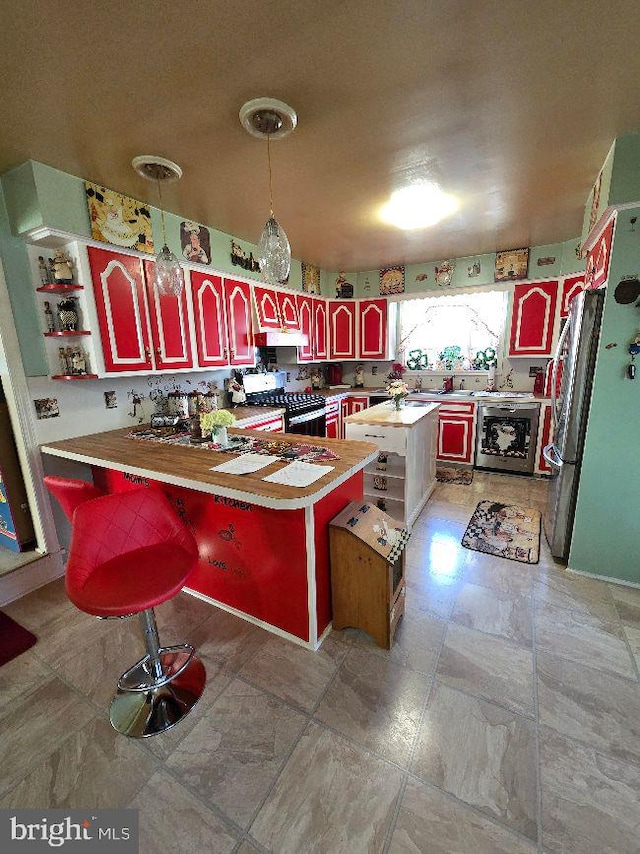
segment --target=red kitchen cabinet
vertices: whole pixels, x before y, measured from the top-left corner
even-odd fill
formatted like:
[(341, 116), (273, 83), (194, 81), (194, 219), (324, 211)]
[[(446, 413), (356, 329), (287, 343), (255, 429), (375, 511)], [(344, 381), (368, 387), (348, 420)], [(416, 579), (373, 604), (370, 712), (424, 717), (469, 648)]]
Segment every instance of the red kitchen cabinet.
[(251, 318), (251, 301), (250, 286), (246, 283), (230, 279), (221, 280), (219, 276), (193, 271), (191, 275), (191, 292), (195, 326), (198, 363), (201, 367), (217, 367), (245, 365), (255, 364)]
[(326, 402), (326, 437), (338, 439), (342, 437), (342, 428), (341, 405), (340, 399), (330, 399), (328, 398)]
[(547, 403), (543, 403), (540, 407), (540, 416), (537, 443), (535, 467), (534, 468), (535, 473), (551, 475), (551, 468), (544, 457), (543, 452), (544, 447), (552, 442), (552, 429), (551, 404)]
[(383, 298), (378, 300), (363, 300), (358, 303), (358, 325), (359, 359), (388, 359), (387, 301)]
[(88, 254), (103, 351), (105, 371), (111, 373), (151, 371), (154, 367), (151, 355), (149, 325), (144, 295), (145, 287), (141, 259), (98, 247), (88, 247)]
[(436, 459), (443, 461), (466, 463), (473, 463), (474, 439), (475, 405), (470, 403), (440, 405), (439, 420)]
[(615, 214), (609, 221), (587, 255), (585, 274), (585, 289), (595, 289), (603, 286), (608, 281), (609, 268), (615, 221)]
[(585, 277), (583, 273), (565, 278), (562, 283), (561, 291), (560, 314), (560, 318), (568, 317), (570, 304), (573, 298), (585, 288)]
[(324, 360), (328, 359), (328, 308), (327, 303), (324, 299), (318, 298), (313, 298), (312, 302), (313, 306), (313, 323), (314, 355), (316, 360)]
[(177, 370), (193, 368), (193, 361), (188, 318), (186, 287), (178, 297), (172, 294), (160, 295), (155, 286), (155, 262), (144, 260), (144, 269), (147, 301), (149, 310), (155, 367), (158, 370)]
[(368, 396), (350, 396), (341, 400), (341, 420), (343, 423), (345, 418), (351, 415), (364, 410), (369, 407), (369, 400)]
[(307, 295), (297, 295), (296, 300), (300, 329), (307, 339), (307, 343), (297, 348), (297, 359), (299, 363), (310, 362), (314, 361), (314, 349), (315, 337), (313, 333), (314, 320), (313, 305), (312, 297)]
[(254, 284), (253, 289), (255, 303), (257, 322), (257, 331), (281, 330), (281, 326), (277, 295), (275, 289), (267, 288)]
[(357, 358), (356, 331), (356, 324), (357, 302), (329, 301), (329, 359), (334, 360), (352, 360)]
[(514, 287), (509, 349), (508, 356), (552, 356), (552, 342), (555, 322), (558, 285), (557, 281), (523, 283)]
[(295, 295), (284, 291), (277, 291), (276, 295), (281, 326), (282, 330), (295, 331), (300, 331), (300, 325)]

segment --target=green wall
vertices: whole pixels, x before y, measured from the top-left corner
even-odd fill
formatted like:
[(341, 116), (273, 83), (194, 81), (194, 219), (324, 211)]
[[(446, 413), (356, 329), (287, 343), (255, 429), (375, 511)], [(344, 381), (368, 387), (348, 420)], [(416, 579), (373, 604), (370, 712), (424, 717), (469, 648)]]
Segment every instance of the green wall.
[(583, 459), (569, 566), (576, 570), (640, 583), (640, 527), (638, 523), (638, 505), (640, 474), (640, 372), (637, 380), (631, 381), (626, 376), (626, 368), (630, 361), (629, 346), (640, 331), (640, 311), (634, 304), (624, 305), (616, 303), (614, 293), (617, 284), (626, 275), (640, 273), (640, 230), (631, 231), (630, 216), (640, 217), (639, 207), (619, 212), (615, 231), (600, 342), (594, 378), (594, 385)]
[(24, 242), (12, 235), (9, 225), (9, 217), (3, 191), (0, 184), (0, 254), (4, 271), (15, 325), (20, 343), (25, 373), (30, 376), (46, 375), (48, 371), (40, 319), (37, 314), (34, 293), (35, 284), (32, 279), (28, 258)]

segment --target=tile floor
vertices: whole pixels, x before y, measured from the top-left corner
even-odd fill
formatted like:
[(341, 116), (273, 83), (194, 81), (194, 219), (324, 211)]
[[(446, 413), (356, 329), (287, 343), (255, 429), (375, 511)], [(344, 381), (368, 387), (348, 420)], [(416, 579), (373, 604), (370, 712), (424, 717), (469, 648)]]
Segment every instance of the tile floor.
[(138, 652), (137, 626), (127, 622), (99, 622), (75, 610), (65, 599), (62, 583), (57, 581), (4, 609), (39, 636), (39, 644), (0, 670), (0, 807), (138, 807), (142, 852), (276, 852), (478, 854), (552, 852), (567, 854), (629, 854), (640, 850), (640, 591), (570, 575), (551, 559), (542, 536), (540, 564), (531, 566), (462, 549), (459, 543), (476, 502), (484, 498), (504, 499), (542, 509), (546, 484), (523, 478), (477, 473), (471, 486), (439, 485), (416, 526), (408, 550), (407, 609), (391, 652), (380, 650), (358, 629), (332, 633), (318, 653), (310, 653), (184, 594), (157, 609), (162, 640), (190, 638), (197, 646), (209, 672), (205, 696), (192, 715), (169, 733), (141, 742), (118, 736), (108, 724), (107, 709), (115, 677)]

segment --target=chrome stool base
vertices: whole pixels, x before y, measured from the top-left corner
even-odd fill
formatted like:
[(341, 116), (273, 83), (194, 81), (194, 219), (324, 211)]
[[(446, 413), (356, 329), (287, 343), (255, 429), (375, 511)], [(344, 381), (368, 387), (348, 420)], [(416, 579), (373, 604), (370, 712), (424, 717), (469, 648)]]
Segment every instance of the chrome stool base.
[[(123, 735), (135, 738), (146, 738), (168, 730), (174, 726), (187, 715), (197, 703), (203, 693), (206, 681), (206, 673), (203, 663), (191, 652), (186, 662), (182, 661), (179, 671), (170, 680), (164, 680), (158, 686), (125, 690), (119, 687), (116, 695), (112, 701), (110, 711), (110, 722), (114, 729)], [(179, 657), (186, 654), (178, 653)]]
[(159, 687), (175, 679), (182, 670), (187, 667), (191, 659), (195, 654), (194, 648), (188, 644), (175, 645), (177, 646), (159, 648), (157, 654), (154, 654), (154, 659), (159, 660), (163, 676), (158, 677), (154, 674), (154, 670), (152, 657), (148, 654), (119, 677), (118, 681), (118, 689), (125, 691), (144, 691)]

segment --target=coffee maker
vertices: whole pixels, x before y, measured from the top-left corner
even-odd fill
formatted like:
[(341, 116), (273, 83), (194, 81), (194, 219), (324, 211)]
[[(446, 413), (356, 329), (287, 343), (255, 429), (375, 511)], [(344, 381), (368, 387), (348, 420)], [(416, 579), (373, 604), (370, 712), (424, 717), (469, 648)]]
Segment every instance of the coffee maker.
[(343, 380), (343, 371), (341, 363), (329, 363), (326, 368), (327, 374), (327, 382), (329, 386), (337, 386), (342, 384)]

